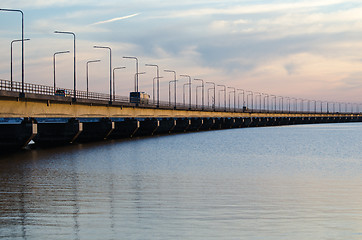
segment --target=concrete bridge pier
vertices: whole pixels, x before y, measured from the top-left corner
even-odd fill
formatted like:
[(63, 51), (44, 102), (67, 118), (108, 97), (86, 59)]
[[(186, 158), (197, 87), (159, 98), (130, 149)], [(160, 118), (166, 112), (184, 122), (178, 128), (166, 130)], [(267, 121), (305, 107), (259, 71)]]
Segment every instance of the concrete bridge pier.
[(249, 127), (259, 127), (260, 125), (261, 119), (258, 117), (254, 117), (252, 118), (251, 119), (251, 124), (250, 122)]
[(279, 119), (279, 125), (289, 125), (290, 121), (291, 121), (289, 117), (282, 117), (280, 118)]
[(252, 118), (248, 118), (250, 117), (246, 118), (242, 118), (242, 123), (241, 127), (245, 128), (250, 126), (252, 122)]
[(173, 131), (172, 130), (176, 125), (176, 120), (172, 118), (161, 118), (163, 119), (158, 119), (159, 123), (159, 125), (156, 130), (155, 130), (153, 134), (167, 134), (171, 132), (169, 131)]
[(283, 118), (277, 117), (273, 117), (271, 120), (271, 126), (280, 126), (282, 121), (281, 119)]
[(25, 118), (19, 123), (4, 123), (0, 124), (0, 149), (2, 152), (16, 150), (25, 147), (37, 134), (37, 124), (33, 119)]
[(239, 118), (234, 118), (235, 121), (233, 127), (236, 128), (241, 128), (243, 125), (243, 118), (237, 117)]
[(223, 123), (223, 127), (221, 128), (225, 129), (229, 129), (234, 127), (235, 123), (235, 118), (225, 118)]
[(203, 123), (199, 130), (202, 130), (200, 131), (206, 130), (204, 131), (212, 129), (212, 127), (215, 123), (215, 120), (212, 118), (203, 118), (202, 121), (203, 119)]
[(225, 119), (223, 118), (214, 118), (214, 123), (211, 129), (215, 130), (222, 129), (223, 129), (225, 125), (224, 126)]
[(62, 120), (67, 122), (61, 122), (57, 121), (51, 122), (44, 122), (38, 121), (38, 133), (33, 139), (36, 144), (45, 146), (60, 145), (68, 144), (75, 141), (80, 134), (83, 130), (83, 124), (78, 120), (73, 118), (65, 120)]
[(115, 127), (115, 122), (114, 122), (107, 118), (101, 118), (103, 119), (80, 120), (83, 124), (83, 130), (79, 135), (77, 139), (74, 140), (77, 142), (86, 142), (103, 140), (108, 138), (110, 134), (114, 131)]
[(140, 121), (137, 119), (131, 118), (127, 118), (125, 119), (113, 119), (113, 120), (115, 124), (115, 129), (109, 134), (108, 138), (113, 139), (127, 138), (131, 137), (136, 134), (140, 127)]
[(140, 126), (137, 132), (134, 133), (133, 136), (145, 136), (154, 135), (157, 130), (160, 126), (160, 120), (153, 118), (148, 118), (141, 121), (140, 122)]
[(200, 130), (202, 127), (204, 123), (204, 119), (202, 118), (192, 118), (191, 121), (191, 123), (188, 129), (186, 130), (191, 131), (200, 131)]
[(176, 120), (176, 124), (174, 128), (170, 131), (173, 132), (186, 132), (189, 128), (191, 124), (191, 120), (187, 118), (177, 118)]

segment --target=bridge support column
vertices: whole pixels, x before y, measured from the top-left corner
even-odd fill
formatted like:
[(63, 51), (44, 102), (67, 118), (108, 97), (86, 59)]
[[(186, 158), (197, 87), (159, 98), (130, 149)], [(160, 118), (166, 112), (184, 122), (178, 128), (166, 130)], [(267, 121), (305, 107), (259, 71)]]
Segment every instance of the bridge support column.
[(205, 121), (201, 118), (192, 118), (191, 121), (191, 123), (188, 129), (186, 130), (191, 131), (199, 131), (202, 126), (203, 126), (204, 122)]
[(83, 124), (79, 120), (73, 119), (56, 119), (50, 120), (44, 119), (38, 119), (38, 132), (37, 136), (33, 139), (36, 144), (44, 146), (61, 145), (68, 144), (75, 141), (83, 129)]
[(190, 127), (191, 123), (191, 120), (186, 118), (179, 118), (177, 119), (176, 120), (176, 125), (172, 130), (172, 132), (186, 132), (186, 130)]
[(107, 138), (112, 132), (115, 128), (115, 125), (110, 119), (104, 118), (100, 119), (88, 119), (84, 121), (80, 120), (83, 124), (83, 130), (75, 140), (77, 142), (86, 142), (103, 140)]
[(246, 118), (242, 118), (242, 127), (244, 127), (245, 128), (250, 126), (252, 122), (252, 118), (248, 118), (250, 117)]
[(147, 136), (152, 135), (156, 132), (160, 125), (160, 121), (157, 119), (151, 118), (147, 118), (149, 119), (144, 119), (144, 120), (140, 122), (140, 124), (139, 129), (131, 136)]
[(214, 124), (214, 119), (212, 118), (203, 118), (202, 120), (203, 123), (199, 130), (210, 130)]
[(114, 120), (115, 124), (115, 129), (110, 133), (109, 138), (113, 139), (128, 138), (134, 135), (140, 127), (140, 121), (136, 119), (132, 118), (127, 118), (123, 119), (116, 119)]
[(4, 123), (0, 124), (0, 150), (3, 152), (16, 150), (27, 146), (30, 141), (37, 135), (37, 125), (34, 120), (25, 118), (21, 123), (13, 124)]
[(167, 134), (171, 132), (169, 131), (173, 131), (172, 130), (176, 125), (176, 120), (172, 118), (163, 118), (158, 120), (159, 122), (159, 126), (155, 130), (153, 134)]

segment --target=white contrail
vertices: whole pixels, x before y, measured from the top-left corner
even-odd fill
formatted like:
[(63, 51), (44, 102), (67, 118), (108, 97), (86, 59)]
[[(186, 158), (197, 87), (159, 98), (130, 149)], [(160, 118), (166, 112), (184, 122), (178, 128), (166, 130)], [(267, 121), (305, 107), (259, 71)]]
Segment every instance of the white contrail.
[(101, 24), (108, 23), (121, 20), (129, 18), (134, 17), (140, 14), (141, 13), (138, 13), (134, 14), (126, 16), (115, 18), (103, 21), (97, 22), (90, 25), (96, 25)]

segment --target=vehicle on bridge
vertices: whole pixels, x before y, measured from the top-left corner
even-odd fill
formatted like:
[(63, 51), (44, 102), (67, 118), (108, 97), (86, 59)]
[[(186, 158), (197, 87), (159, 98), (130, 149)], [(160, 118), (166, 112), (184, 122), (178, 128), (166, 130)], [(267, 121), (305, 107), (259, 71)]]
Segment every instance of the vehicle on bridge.
[(55, 96), (59, 96), (68, 97), (70, 96), (70, 94), (67, 90), (63, 89), (59, 89), (55, 91)]
[(130, 92), (130, 103), (147, 104), (149, 103), (150, 95), (144, 92)]

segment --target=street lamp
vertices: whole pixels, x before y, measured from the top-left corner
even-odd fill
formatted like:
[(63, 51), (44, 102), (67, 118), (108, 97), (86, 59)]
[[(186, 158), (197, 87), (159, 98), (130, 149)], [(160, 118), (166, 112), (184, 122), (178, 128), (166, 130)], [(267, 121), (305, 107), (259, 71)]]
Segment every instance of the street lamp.
[(241, 91), (241, 93), (238, 93), (238, 109), (240, 109), (240, 94), (244, 95), (243, 96), (243, 110), (244, 110), (245, 96), (245, 91), (242, 89), (237, 89), (237, 91)]
[(253, 92), (251, 91), (246, 91), (247, 95), (246, 97), (247, 99), (247, 104), (246, 104), (249, 109), (249, 102), (248, 101), (250, 95), (251, 97), (251, 110), (253, 110), (253, 100), (254, 96), (253, 98)]
[[(264, 94), (263, 103), (264, 107), (264, 111), (270, 112), (269, 111), (269, 94), (265, 93), (262, 93), (263, 96)], [(268, 99), (266, 102), (265, 99)]]
[(230, 95), (230, 93), (233, 93), (234, 95), (234, 113), (235, 111), (236, 95), (235, 96), (236, 90), (234, 87), (228, 87), (229, 89), (233, 89), (233, 91), (229, 92), (229, 111), (231, 111)]
[(112, 51), (110, 47), (104, 46), (93, 46), (94, 48), (103, 49), (108, 49), (109, 51), (110, 60), (109, 61), (109, 73), (110, 89), (109, 87), (110, 94), (110, 98), (109, 103), (112, 104)]
[[(157, 78), (157, 85), (159, 85), (159, 79), (164, 77), (154, 77), (153, 80), (153, 86), (152, 84), (153, 88), (153, 104), (155, 101), (155, 81)], [(157, 86), (157, 109), (159, 106), (159, 89)]]
[[(202, 89), (202, 110), (204, 110), (204, 80), (202, 79), (193, 79), (196, 81), (201, 81), (202, 83), (201, 87)], [(196, 89), (196, 102), (197, 100), (197, 87)]]
[[(171, 106), (171, 88), (170, 87), (171, 83), (173, 83), (174, 82), (176, 86), (176, 83), (178, 80), (172, 80), (170, 81), (169, 82), (169, 106)], [(176, 95), (175, 98), (175, 104), (174, 108), (176, 108)], [(175, 88), (175, 96), (176, 94), (176, 87)]]
[(18, 42), (27, 41), (31, 39), (26, 38), (28, 39), (21, 40), (23, 39), (13, 40), (11, 42), (11, 63), (10, 69), (11, 75), (10, 73), (11, 77), (10, 75), (11, 85), (11, 92), (13, 89), (13, 44), (14, 42)]
[[(139, 75), (146, 74), (146, 72), (138, 72), (136, 74), (135, 72), (135, 77), (134, 78), (136, 82), (136, 79), (139, 79)], [(138, 85), (137, 88), (137, 93), (139, 90), (138, 89)], [(138, 83), (138, 80), (137, 81)]]
[[(145, 64), (145, 66), (156, 67), (157, 69), (157, 78), (156, 76), (157, 80), (157, 109), (159, 106), (159, 97), (160, 93), (159, 84), (159, 79), (163, 77), (159, 77), (159, 66), (154, 64)], [(154, 96), (153, 94), (153, 99), (155, 98), (155, 94)], [(154, 94), (154, 92), (152, 93)]]
[(177, 90), (177, 83), (176, 76), (176, 72), (172, 70), (164, 70), (164, 72), (167, 72), (174, 73), (174, 80), (173, 80), (175, 83), (175, 88), (174, 86), (175, 90), (173, 91), (175, 91), (174, 96), (175, 94), (175, 103), (174, 107), (176, 110), (176, 102), (177, 98), (176, 94)]
[(22, 27), (21, 25), (22, 31), (22, 39), (21, 37), (22, 45), (22, 89), (20, 95), (19, 93), (19, 97), (25, 97), (24, 86), (24, 14), (22, 10), (16, 9), (1, 9), (0, 7), (0, 11), (17, 12), (21, 13), (22, 19)]
[(290, 112), (290, 99), (291, 101), (290, 97), (286, 97), (287, 101), (288, 109), (289, 114)]
[(135, 82), (135, 92), (139, 92), (138, 85), (138, 74), (139, 76), (138, 72), (138, 68), (139, 70), (138, 65), (138, 58), (136, 57), (130, 57), (126, 56), (122, 58), (127, 59), (132, 59), (136, 60), (136, 73), (135, 77), (136, 75)]
[(261, 112), (261, 96), (262, 94), (258, 92), (253, 93), (256, 95), (255, 98), (256, 104), (256, 109), (257, 107), (257, 102), (258, 104), (257, 100), (258, 95), (259, 97), (259, 109), (260, 111), (258, 112)]
[(183, 103), (184, 107), (186, 107), (185, 100), (185, 86), (190, 85), (190, 83), (186, 83), (184, 84), (183, 85)]
[[(213, 86), (213, 108), (215, 111), (215, 98), (216, 98), (215, 94), (216, 90), (215, 91), (216, 87), (216, 86), (214, 82), (206, 82), (206, 84), (212, 84)], [(208, 106), (209, 104), (209, 88), (208, 90)]]
[(192, 96), (191, 91), (191, 77), (188, 75), (180, 75), (181, 77), (185, 77), (189, 78), (189, 109), (191, 109), (191, 94)]
[(73, 68), (74, 90), (74, 94), (73, 101), (76, 101), (76, 37), (75, 33), (71, 32), (57, 31), (56, 31), (53, 33), (60, 34), (68, 34), (73, 35)]
[[(204, 89), (203, 88), (203, 86), (197, 86), (196, 89), (196, 110), (198, 106), (198, 96), (197, 91), (198, 93), (198, 88)], [(203, 109), (203, 103), (202, 105), (202, 111)]]
[(125, 69), (127, 67), (122, 66), (121, 67), (117, 67), (113, 68), (113, 99), (115, 102), (116, 93), (115, 88), (116, 90), (115, 83), (115, 70)]
[(69, 53), (71, 51), (58, 51), (60, 52), (55, 52), (53, 55), (53, 80), (54, 94), (56, 91), (56, 55), (61, 54)]
[(226, 111), (226, 86), (224, 85), (217, 85), (217, 86), (225, 88), (223, 90), (219, 90), (219, 108), (220, 106), (220, 91), (224, 91), (224, 111)]
[(280, 110), (283, 114), (284, 102), (284, 97), (282, 96), (278, 96), (279, 102), (278, 100), (279, 106), (279, 112)]
[(87, 98), (88, 100), (89, 90), (89, 64), (92, 63), (100, 62), (100, 60), (89, 60), (91, 61), (87, 61), (86, 66), (86, 78), (87, 94)]
[(276, 95), (270, 95), (270, 97), (274, 98), (274, 111), (276, 111), (276, 104), (277, 106), (276, 100), (277, 102), (276, 98), (277, 99)]

